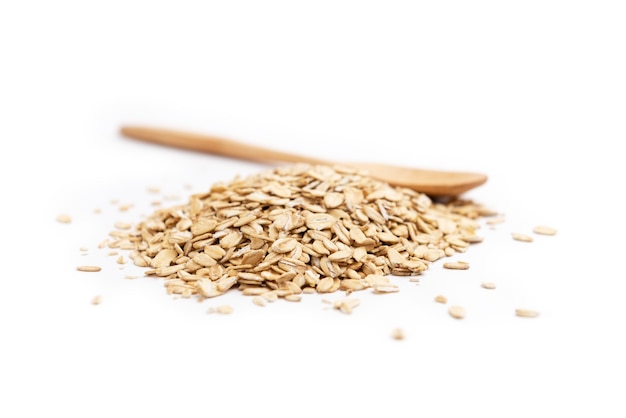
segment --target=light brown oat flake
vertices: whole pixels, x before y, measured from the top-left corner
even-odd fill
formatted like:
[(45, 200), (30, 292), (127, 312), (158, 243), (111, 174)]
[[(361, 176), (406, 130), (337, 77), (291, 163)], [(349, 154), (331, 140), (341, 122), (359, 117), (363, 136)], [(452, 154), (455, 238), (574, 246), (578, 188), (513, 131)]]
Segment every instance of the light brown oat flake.
[(257, 296), (261, 295), (270, 291), (270, 289), (265, 287), (255, 286), (251, 285), (250, 287), (246, 287), (242, 289), (242, 293), (245, 295), (250, 296)]
[(536, 226), (533, 230), (534, 233), (542, 235), (556, 235), (557, 231), (557, 230), (551, 227), (543, 225), (538, 225), (540, 226)]
[(461, 239), (466, 242), (470, 244), (479, 243), (483, 241), (485, 239), (481, 236), (475, 235), (471, 235), (467, 236), (463, 236)]
[(360, 302), (358, 299), (345, 298), (340, 300), (336, 300), (333, 304), (334, 308), (339, 310), (344, 313), (349, 314), (353, 313), (353, 309), (359, 306)]
[(252, 298), (252, 302), (257, 305), (263, 307), (267, 306), (266, 305), (266, 301), (263, 297), (259, 296), (255, 296)]
[(400, 288), (396, 285), (392, 284), (385, 284), (381, 285), (377, 285), (373, 286), (373, 292), (378, 294), (382, 294), (399, 292)]
[(512, 235), (513, 239), (518, 241), (525, 242), (533, 242), (533, 237), (530, 236), (526, 234), (518, 233), (512, 233)]
[(524, 317), (531, 318), (539, 316), (539, 312), (535, 310), (519, 308), (515, 310), (515, 315), (519, 317)]
[(97, 295), (93, 297), (91, 301), (91, 304), (95, 305), (99, 305), (102, 301), (102, 297), (99, 295)]
[(481, 287), (485, 289), (489, 289), (491, 290), (496, 288), (496, 287), (495, 283), (491, 282), (482, 282), (481, 285)]
[(115, 223), (114, 226), (117, 229), (124, 230), (128, 230), (133, 226), (129, 223), (119, 221)]
[(447, 303), (447, 298), (443, 295), (438, 295), (434, 298), (435, 302), (445, 304)]
[(400, 328), (394, 328), (392, 331), (391, 335), (393, 339), (397, 340), (401, 340), (405, 339), (405, 335), (404, 331)]
[(215, 308), (215, 312), (219, 313), (220, 314), (230, 314), (234, 312), (234, 308), (232, 306), (228, 305), (219, 305)]
[(456, 319), (462, 319), (465, 317), (466, 313), (464, 308), (460, 306), (456, 305), (454, 305), (450, 307), (448, 311), (449, 315)]
[(487, 220), (486, 223), (488, 225), (495, 225), (500, 224), (505, 222), (505, 217), (501, 216), (502, 217), (498, 217)]
[(261, 295), (266, 301), (270, 302), (274, 302), (278, 300), (278, 294), (274, 291), (268, 291), (270, 292), (266, 292)]
[(462, 270), (466, 270), (470, 268), (469, 263), (462, 261), (459, 261), (455, 262), (447, 262), (443, 264), (443, 267), (447, 269)]
[(64, 214), (59, 214), (56, 218), (57, 222), (61, 223), (68, 224), (72, 222), (72, 219), (70, 215)]
[(97, 272), (101, 271), (101, 267), (97, 266), (84, 265), (82, 266), (78, 266), (77, 269), (78, 271), (85, 272)]

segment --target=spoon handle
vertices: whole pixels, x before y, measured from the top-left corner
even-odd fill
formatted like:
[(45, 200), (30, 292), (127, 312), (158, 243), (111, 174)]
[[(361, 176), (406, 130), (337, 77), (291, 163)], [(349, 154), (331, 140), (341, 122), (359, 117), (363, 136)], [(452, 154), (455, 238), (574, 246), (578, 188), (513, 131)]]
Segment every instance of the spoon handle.
[(123, 126), (120, 130), (122, 136), (154, 143), (229, 157), (256, 162), (286, 162), (295, 163), (300, 162), (314, 164), (328, 164), (328, 162), (318, 159), (274, 150), (240, 142), (225, 138), (165, 129), (136, 126)]

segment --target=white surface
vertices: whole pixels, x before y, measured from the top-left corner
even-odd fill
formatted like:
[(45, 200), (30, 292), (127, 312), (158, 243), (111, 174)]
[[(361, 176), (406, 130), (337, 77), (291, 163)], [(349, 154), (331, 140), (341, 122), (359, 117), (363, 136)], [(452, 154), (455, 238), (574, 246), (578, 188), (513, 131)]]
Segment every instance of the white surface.
[[(33, 2), (0, 4), (0, 105), (3, 284), (0, 296), (0, 416), (120, 417), (125, 416), (369, 416), (484, 417), (625, 416), (624, 270), (623, 151), (626, 86), (624, 6), (619, 1), (431, 2), (189, 2)], [(214, 182), (259, 171), (265, 166), (152, 146), (120, 138), (116, 130), (124, 123), (153, 125), (221, 135), (290, 151), (343, 160), (392, 162), (423, 167), (486, 172), (490, 181), (466, 196), (506, 214), (507, 223), (479, 231), (486, 239), (458, 258), (471, 262), (469, 271), (450, 271), (435, 263), (417, 285), (399, 277), (400, 293), (389, 295), (358, 294), (362, 304), (350, 316), (326, 307), (315, 294), (298, 303), (277, 302), (261, 309), (236, 292), (204, 303), (168, 297), (158, 279), (123, 280), (134, 268), (119, 266), (96, 247), (117, 220), (135, 221), (152, 209), (150, 185), (183, 198), (192, 190), (204, 190)], [(527, 232), (540, 223), (558, 228), (556, 237), (535, 237), (533, 244), (512, 241), (511, 232)], [(440, 293), (469, 312), (463, 321), (452, 320), (433, 298)], [(533, 320), (514, 317), (515, 307), (535, 308), (542, 314)], [(220, 303), (234, 306), (233, 315), (206, 314)], [(101, 273), (79, 273), (76, 265), (102, 264)], [(73, 216), (70, 226), (54, 221), (59, 212)], [(395, 326), (405, 330), (405, 341), (390, 338)], [(479, 287), (481, 281), (494, 281), (499, 287), (491, 292)], [(136, 205), (123, 213), (112, 200)], [(96, 294), (102, 295), (102, 305), (89, 304)]]

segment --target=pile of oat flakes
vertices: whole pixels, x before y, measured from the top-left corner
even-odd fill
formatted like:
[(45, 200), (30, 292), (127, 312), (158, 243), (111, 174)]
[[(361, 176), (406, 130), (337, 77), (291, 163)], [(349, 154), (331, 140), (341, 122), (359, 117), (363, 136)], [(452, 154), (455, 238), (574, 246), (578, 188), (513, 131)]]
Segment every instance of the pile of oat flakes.
[[(391, 283), (388, 276), (418, 276), (438, 260), (466, 251), (471, 244), (482, 241), (476, 232), (479, 227), (478, 218), (495, 213), (470, 201), (435, 202), (427, 195), (408, 189), (394, 187), (349, 168), (333, 166), (296, 164), (277, 168), (251, 176), (213, 185), (206, 193), (192, 195), (186, 204), (157, 210), (131, 229), (116, 229), (108, 242), (109, 247), (129, 250), (129, 256), (137, 266), (146, 268), (145, 275), (163, 278), (168, 293), (183, 297), (212, 298), (234, 289), (251, 296), (257, 305), (278, 299), (299, 300), (303, 293), (353, 292), (368, 289), (378, 293), (396, 292), (399, 288)], [(350, 313), (354, 299), (334, 306)], [(446, 267), (464, 269), (466, 265), (450, 262)]]

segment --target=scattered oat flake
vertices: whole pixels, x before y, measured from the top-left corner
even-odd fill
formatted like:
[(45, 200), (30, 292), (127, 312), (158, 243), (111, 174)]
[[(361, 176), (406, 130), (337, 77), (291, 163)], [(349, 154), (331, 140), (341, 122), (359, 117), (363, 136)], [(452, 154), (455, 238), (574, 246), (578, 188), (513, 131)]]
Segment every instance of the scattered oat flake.
[(443, 264), (443, 267), (447, 269), (462, 270), (466, 270), (470, 268), (469, 263), (461, 261), (456, 261), (458, 262), (447, 262)]
[(95, 305), (99, 305), (102, 301), (102, 297), (99, 295), (97, 295), (93, 297), (91, 301), (91, 304)]
[(529, 317), (527, 318), (537, 317), (539, 314), (539, 312), (534, 310), (518, 308), (515, 311), (516, 316), (521, 317)]
[(382, 284), (378, 285), (373, 286), (373, 292), (377, 294), (382, 294), (399, 292), (400, 288), (396, 285), (392, 284)]
[(83, 246), (78, 249), (82, 252), (87, 252), (88, 250), (88, 248)]
[(463, 307), (456, 305), (450, 307), (448, 311), (450, 316), (451, 316), (456, 319), (461, 319), (465, 317), (465, 310)]
[(255, 304), (262, 307), (266, 306), (266, 301), (263, 297), (259, 296), (254, 296), (252, 300), (254, 304)]
[(489, 225), (495, 225), (500, 224), (505, 222), (505, 217), (498, 217), (496, 218), (490, 219), (486, 221), (486, 224)]
[(84, 265), (82, 266), (78, 266), (77, 269), (78, 271), (87, 272), (97, 272), (101, 271), (101, 267), (97, 266)]
[(557, 232), (557, 230), (551, 227), (543, 225), (538, 225), (540, 226), (536, 226), (533, 230), (534, 233), (542, 235), (555, 235)]
[(400, 328), (394, 328), (392, 331), (391, 335), (393, 339), (397, 340), (401, 340), (405, 339), (405, 335), (403, 330)]
[(125, 275), (124, 278), (130, 280), (136, 279), (140, 277), (141, 276), (135, 275)]
[(215, 312), (219, 313), (220, 314), (229, 314), (233, 313), (234, 309), (232, 306), (228, 305), (220, 305), (215, 308)]
[(482, 282), (481, 285), (482, 288), (489, 289), (495, 289), (496, 287), (495, 283), (491, 282)]
[(534, 239), (530, 236), (526, 234), (518, 233), (512, 233), (512, 235), (513, 239), (518, 241), (525, 242), (532, 242), (533, 240)]
[(336, 300), (333, 304), (334, 308), (339, 310), (344, 313), (348, 314), (352, 314), (353, 309), (360, 305), (360, 301), (357, 299), (345, 298), (340, 300)]
[(71, 223), (72, 219), (69, 215), (65, 214), (59, 214), (56, 219), (58, 222), (62, 223), (67, 224)]
[(123, 256), (119, 256), (116, 261), (119, 264), (125, 264), (126, 262), (126, 261)]
[(447, 298), (443, 295), (438, 295), (434, 298), (435, 302), (444, 304), (447, 303)]
[(148, 187), (147, 191), (150, 193), (155, 193), (155, 194), (160, 192), (160, 188), (156, 187)]

